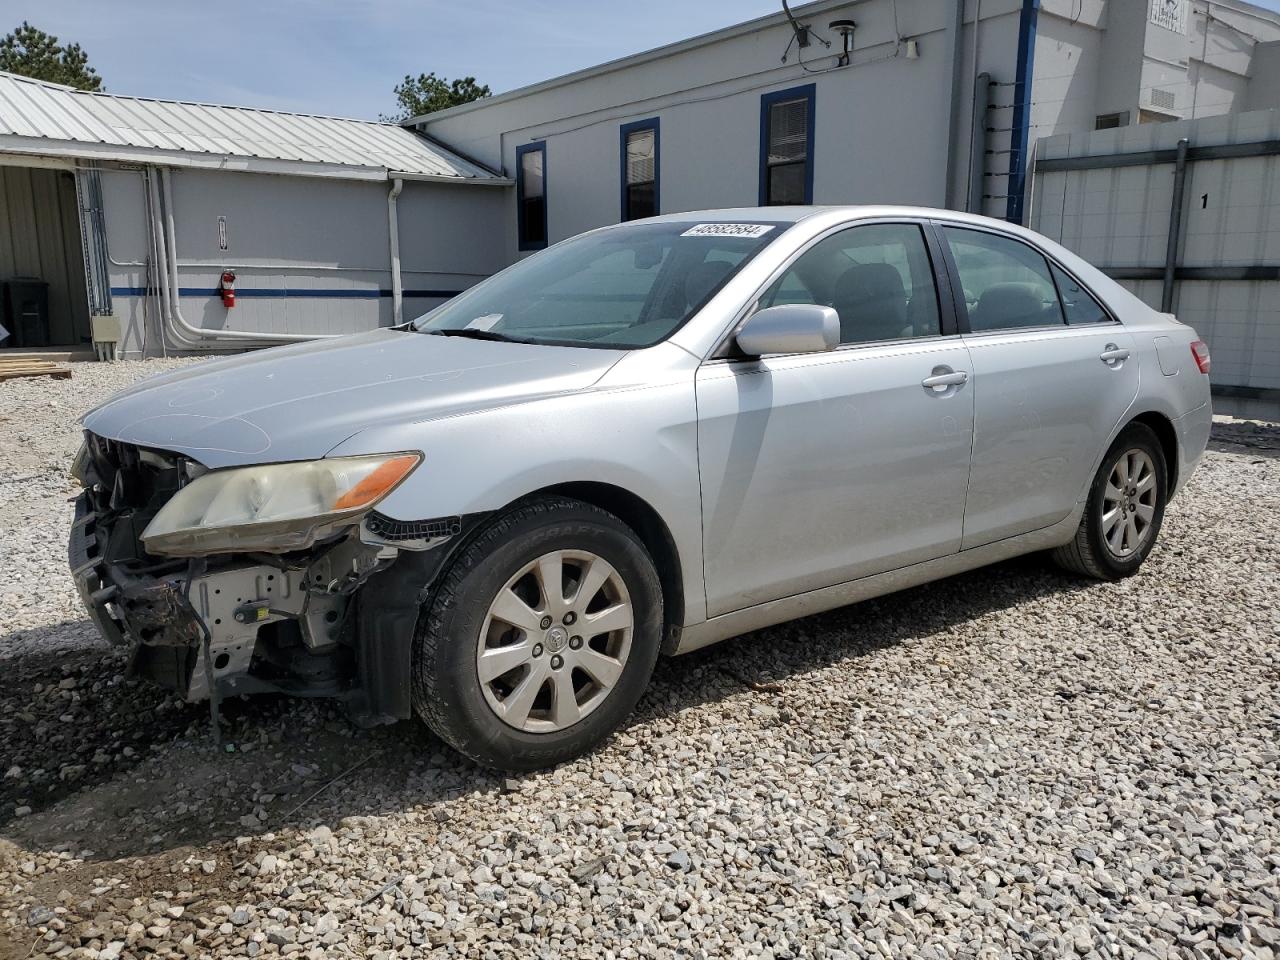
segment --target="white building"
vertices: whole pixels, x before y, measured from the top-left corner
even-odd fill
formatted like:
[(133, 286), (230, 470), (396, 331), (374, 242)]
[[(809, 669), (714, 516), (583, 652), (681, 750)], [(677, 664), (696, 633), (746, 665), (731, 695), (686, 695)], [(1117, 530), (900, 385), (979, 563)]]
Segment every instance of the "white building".
[(410, 121), (408, 125), (517, 179), (504, 233), (508, 256), (635, 214), (784, 201), (815, 203), (900, 202), (964, 208), (1020, 221), (1030, 146), (1038, 137), (1137, 123), (1279, 106), (1280, 15), (1234, 0), (975, 0), (958, 4), (923, 0), (820, 0), (795, 9), (793, 22), (783, 12)]
[[(1037, 139), (1127, 125), (1280, 107), (1280, 16), (1237, 0), (818, 0), (803, 6), (462, 106), (395, 125), (87, 93), (0, 74), (0, 220), (9, 222), (8, 245), (0, 233), (0, 279), (33, 275), (50, 284), (46, 341), (69, 345), (119, 338), (121, 354), (232, 348), (366, 329), (419, 313), (530, 251), (590, 228), (657, 212), (778, 202), (823, 203), (895, 202), (963, 208), (1024, 221)], [(217, 289), (224, 270), (236, 274), (237, 306), (227, 309)]]

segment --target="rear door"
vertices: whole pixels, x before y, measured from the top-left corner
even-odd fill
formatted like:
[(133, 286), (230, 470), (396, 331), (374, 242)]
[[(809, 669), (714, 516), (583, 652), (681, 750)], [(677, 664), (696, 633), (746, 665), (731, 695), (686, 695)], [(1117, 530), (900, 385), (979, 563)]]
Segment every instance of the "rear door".
[(1065, 518), (1086, 490), (1091, 473), (1110, 435), (1136, 396), (1140, 379), (1133, 339), (1073, 277), (1032, 245), (998, 231), (938, 224), (951, 265), (958, 312), (972, 361), (974, 388), (973, 452), (962, 545), (966, 549), (1047, 526)]

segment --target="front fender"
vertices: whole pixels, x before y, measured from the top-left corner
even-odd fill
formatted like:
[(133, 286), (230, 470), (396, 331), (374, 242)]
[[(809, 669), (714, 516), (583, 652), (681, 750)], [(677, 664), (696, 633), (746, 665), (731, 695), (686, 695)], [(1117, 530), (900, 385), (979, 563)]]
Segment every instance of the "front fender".
[(378, 507), (379, 512), (396, 520), (419, 520), (496, 511), (522, 497), (546, 487), (584, 481), (606, 483), (626, 490), (648, 503), (667, 525), (681, 559), (686, 624), (705, 620), (705, 596), (702, 583), (702, 532), (697, 455), (697, 423), (692, 377), (652, 385), (594, 389), (416, 423), (368, 429), (348, 439), (329, 452), (332, 457), (396, 450), (422, 450), (425, 462)]

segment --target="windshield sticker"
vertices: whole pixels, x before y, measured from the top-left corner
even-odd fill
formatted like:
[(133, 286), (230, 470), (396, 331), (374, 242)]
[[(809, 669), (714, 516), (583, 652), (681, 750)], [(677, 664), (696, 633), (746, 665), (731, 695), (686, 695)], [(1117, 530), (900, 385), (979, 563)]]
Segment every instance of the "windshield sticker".
[(466, 328), (484, 331), (491, 331), (503, 318), (503, 314), (499, 313), (491, 313), (474, 318), (470, 322), (466, 324)]
[(690, 228), (682, 233), (681, 237), (696, 237), (700, 236), (758, 238), (763, 236), (774, 229), (774, 225), (739, 223), (703, 223)]

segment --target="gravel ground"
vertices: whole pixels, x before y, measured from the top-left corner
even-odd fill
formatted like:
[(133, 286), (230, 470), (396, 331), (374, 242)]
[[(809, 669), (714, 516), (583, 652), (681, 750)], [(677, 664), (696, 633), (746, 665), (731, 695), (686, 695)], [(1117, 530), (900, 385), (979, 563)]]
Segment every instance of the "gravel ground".
[(1161, 545), (1138, 577), (1108, 585), (1072, 580), (1033, 557), (766, 631), (659, 666), (651, 690), (628, 725), (598, 754), (545, 773), (509, 780), (465, 766), (415, 723), (359, 732), (333, 704), (266, 698), (228, 703), (232, 742), (216, 750), (203, 711), (124, 678), (124, 660), (88, 630), (63, 563), (75, 414), (109, 392), (163, 364), (76, 365), (71, 381), (29, 380), (0, 384), (0, 552), (6, 559), (0, 610), (0, 956), (401, 956), (568, 957), (728, 956), (803, 957), (921, 956), (1274, 957), (1280, 954), (1280, 612), (1274, 595), (1280, 560), (1280, 426), (1219, 423), (1209, 457), (1167, 515)]

